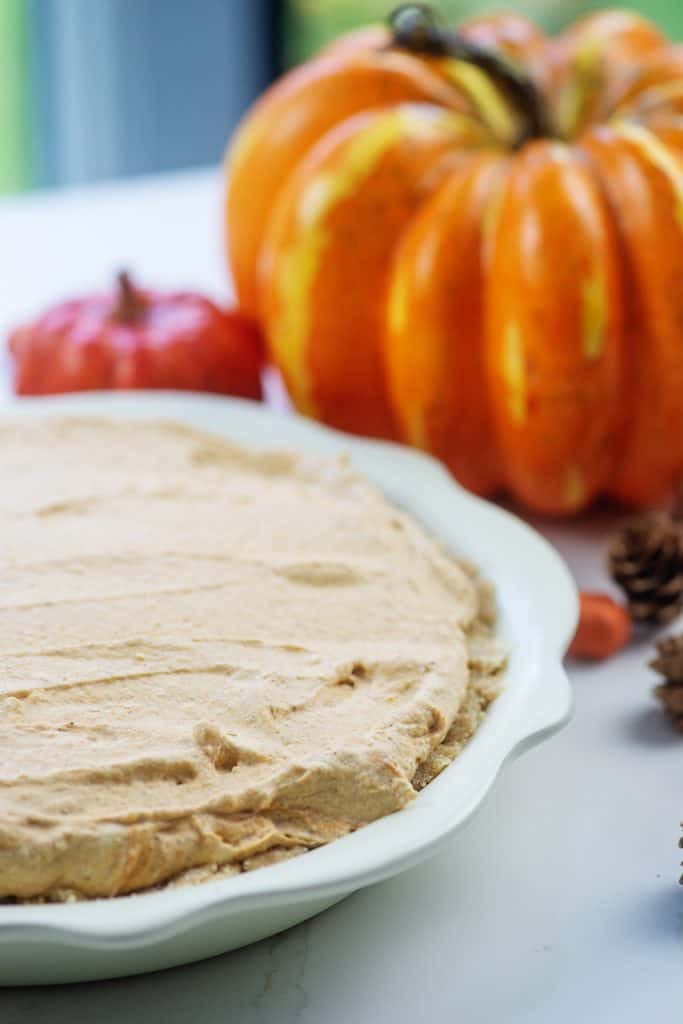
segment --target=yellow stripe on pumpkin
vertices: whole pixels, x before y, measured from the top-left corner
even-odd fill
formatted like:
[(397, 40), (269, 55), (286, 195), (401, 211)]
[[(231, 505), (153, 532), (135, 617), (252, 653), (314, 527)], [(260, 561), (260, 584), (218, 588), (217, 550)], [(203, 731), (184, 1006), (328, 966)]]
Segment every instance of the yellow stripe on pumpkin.
[(574, 138), (584, 119), (591, 102), (603, 87), (605, 75), (604, 62), (605, 41), (604, 37), (589, 36), (582, 40), (572, 58), (567, 79), (561, 89), (556, 105), (556, 126), (558, 134), (564, 141)]
[(572, 164), (574, 160), (574, 155), (570, 146), (566, 143), (560, 140), (551, 140), (548, 144), (548, 151), (553, 160), (558, 164), (567, 165)]
[(518, 323), (512, 322), (506, 326), (504, 338), (504, 347), (502, 369), (507, 391), (507, 399), (510, 415), (514, 422), (520, 424), (525, 421), (527, 413), (527, 387), (525, 363), (520, 329)]
[(600, 357), (604, 350), (607, 321), (607, 296), (604, 275), (597, 269), (583, 284), (581, 296), (582, 324), (582, 351), (586, 360), (592, 361)]
[(487, 265), (495, 242), (495, 238), (503, 207), (507, 184), (507, 178), (500, 177), (493, 186), (481, 214), (482, 258), (483, 265)]
[(567, 504), (570, 508), (577, 508), (582, 505), (585, 499), (586, 493), (585, 483), (582, 472), (578, 466), (570, 466), (567, 471), (565, 490), (565, 496)]
[(423, 450), (429, 450), (429, 441), (423, 411), (418, 405), (412, 405), (408, 411), (407, 420), (406, 424), (409, 442), (414, 447)]
[(497, 140), (506, 144), (514, 143), (519, 130), (519, 125), (510, 104), (494, 84), (488, 73), (468, 62), (452, 58), (444, 58), (442, 65), (450, 80), (456, 84), (472, 102), (477, 112)]
[(457, 114), (407, 106), (376, 117), (353, 137), (339, 154), (334, 170), (321, 172), (312, 177), (299, 199), (296, 238), (290, 248), (280, 256), (275, 285), (280, 313), (276, 334), (271, 340), (278, 353), (281, 366), (298, 408), (309, 415), (316, 415), (307, 357), (311, 323), (311, 295), (322, 257), (329, 240), (326, 222), (334, 207), (354, 193), (362, 182), (371, 175), (382, 157), (403, 137), (431, 139), (438, 137), (447, 129), (456, 136), (459, 131), (471, 130), (472, 120)]
[(310, 375), (307, 368), (306, 350), (310, 335), (311, 294), (322, 255), (328, 242), (328, 233), (324, 222), (335, 205), (351, 194), (361, 181), (368, 176), (386, 151), (394, 145), (404, 131), (405, 123), (402, 112), (394, 112), (360, 131), (340, 158), (340, 163), (334, 171), (323, 171), (312, 178), (301, 195), (298, 208), (298, 233), (295, 243), (281, 256), (276, 284), (281, 312), (276, 335), (274, 340), (289, 387), (293, 391), (297, 406), (310, 416), (315, 414)]
[(635, 145), (648, 162), (654, 166), (665, 175), (672, 187), (676, 206), (675, 214), (678, 225), (683, 229), (683, 164), (652, 132), (641, 125), (630, 122), (619, 122), (613, 126), (615, 131), (619, 136)]
[(400, 334), (404, 329), (408, 318), (409, 302), (409, 274), (404, 270), (400, 268), (394, 273), (389, 293), (387, 305), (387, 314), (390, 332), (394, 334)]

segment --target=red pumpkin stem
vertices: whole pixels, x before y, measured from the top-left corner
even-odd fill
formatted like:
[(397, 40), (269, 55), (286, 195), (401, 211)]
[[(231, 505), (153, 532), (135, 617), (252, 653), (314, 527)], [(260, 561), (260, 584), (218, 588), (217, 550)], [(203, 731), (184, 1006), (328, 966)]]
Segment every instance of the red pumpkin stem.
[(111, 315), (112, 319), (122, 324), (133, 324), (139, 321), (144, 315), (146, 308), (146, 302), (140, 292), (136, 289), (128, 272), (122, 271), (117, 274), (117, 300)]
[(414, 53), (447, 57), (473, 64), (488, 74), (523, 117), (524, 127), (515, 143), (515, 148), (519, 148), (531, 139), (548, 137), (554, 134), (546, 105), (538, 88), (531, 78), (512, 65), (501, 53), (481, 47), (465, 39), (456, 32), (440, 26), (432, 8), (427, 4), (407, 3), (394, 10), (389, 19), (392, 36), (392, 46), (408, 50)]

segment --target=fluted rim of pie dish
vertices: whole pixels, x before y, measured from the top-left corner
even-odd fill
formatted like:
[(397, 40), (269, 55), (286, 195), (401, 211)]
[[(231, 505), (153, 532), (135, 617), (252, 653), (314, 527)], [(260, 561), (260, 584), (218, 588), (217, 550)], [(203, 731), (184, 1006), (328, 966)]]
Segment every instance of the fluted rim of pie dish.
[(558, 730), (569, 720), (572, 705), (571, 690), (562, 662), (579, 617), (576, 587), (562, 559), (546, 540), (514, 515), (465, 491), (436, 460), (420, 452), (392, 443), (355, 438), (293, 415), (277, 413), (250, 401), (172, 392), (128, 393), (118, 392), (4, 401), (0, 406), (0, 421), (77, 413), (111, 418), (176, 420), (239, 442), (274, 448), (293, 448), (317, 454), (349, 451), (355, 466), (379, 486), (386, 496), (412, 514), (455, 553), (475, 563), (496, 588), (500, 611), (499, 631), (511, 654), (500, 694), (473, 738), (454, 762), (418, 795), (412, 805), (331, 843), (284, 862), (239, 875), (186, 887), (74, 903), (0, 905), (0, 942), (50, 941), (101, 949), (151, 945), (218, 918), (259, 909), (337, 897), (395, 875), (430, 856), (472, 815), (493, 785), (505, 762)]

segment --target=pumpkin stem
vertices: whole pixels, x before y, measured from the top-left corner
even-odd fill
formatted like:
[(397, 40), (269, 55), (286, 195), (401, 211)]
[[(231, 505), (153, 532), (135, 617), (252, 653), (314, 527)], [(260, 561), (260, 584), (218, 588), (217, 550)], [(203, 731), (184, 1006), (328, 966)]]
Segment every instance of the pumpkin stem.
[(503, 54), (477, 45), (467, 40), (456, 32), (441, 26), (434, 11), (428, 4), (406, 3), (395, 9), (389, 17), (393, 46), (418, 54), (440, 57), (447, 57), (475, 65), (490, 76), (523, 119), (524, 126), (513, 146), (519, 148), (531, 139), (546, 137), (553, 135), (550, 119), (541, 93), (531, 78), (512, 64)]
[(389, 25), (392, 32), (393, 45), (416, 53), (437, 56), (448, 56), (448, 51), (445, 36), (445, 31), (439, 23), (437, 14), (428, 4), (416, 3), (405, 3), (394, 9), (389, 16)]
[(140, 320), (144, 315), (146, 308), (146, 302), (140, 292), (136, 289), (128, 272), (124, 270), (117, 273), (117, 293), (116, 302), (111, 314), (111, 319), (119, 323), (132, 324)]

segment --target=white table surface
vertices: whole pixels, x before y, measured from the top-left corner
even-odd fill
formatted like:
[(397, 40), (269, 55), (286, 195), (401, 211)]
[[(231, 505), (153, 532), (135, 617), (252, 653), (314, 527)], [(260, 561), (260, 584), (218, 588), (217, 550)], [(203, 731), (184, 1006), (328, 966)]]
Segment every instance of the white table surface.
[[(643, 1024), (672, 1024), (683, 1019), (683, 890), (679, 886), (679, 820), (683, 814), (683, 738), (675, 733), (652, 698), (647, 642), (599, 667), (571, 666), (577, 712), (565, 732), (507, 767), (489, 799), (469, 826), (435, 859), (396, 878), (359, 893), (315, 919), (273, 939), (209, 961), (150, 976), (59, 988), (0, 991), (1, 1024), (150, 1022), (320, 1024), (398, 1024), (438, 1020), (468, 1024)], [(163, 286), (195, 286), (219, 297), (229, 294), (221, 252), (218, 181), (214, 171), (206, 171), (57, 194), (28, 197), (0, 202), (0, 332), (54, 300), (105, 285), (116, 268), (129, 267), (146, 282)], [(606, 587), (602, 551), (612, 515), (603, 512), (578, 525), (543, 525), (542, 529), (567, 558), (581, 586)], [(8, 389), (7, 370), (0, 367), (1, 388)]]

